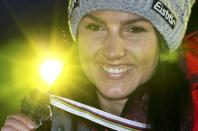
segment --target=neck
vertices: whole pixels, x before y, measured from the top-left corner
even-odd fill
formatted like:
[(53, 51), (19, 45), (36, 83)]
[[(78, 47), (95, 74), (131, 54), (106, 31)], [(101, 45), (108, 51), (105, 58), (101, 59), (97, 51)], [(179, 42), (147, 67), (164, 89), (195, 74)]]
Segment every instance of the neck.
[(127, 102), (128, 98), (122, 99), (117, 100), (119, 99), (110, 99), (106, 98), (98, 93), (99, 103), (100, 103), (100, 107), (102, 110), (115, 115), (120, 116), (124, 107), (125, 103)]

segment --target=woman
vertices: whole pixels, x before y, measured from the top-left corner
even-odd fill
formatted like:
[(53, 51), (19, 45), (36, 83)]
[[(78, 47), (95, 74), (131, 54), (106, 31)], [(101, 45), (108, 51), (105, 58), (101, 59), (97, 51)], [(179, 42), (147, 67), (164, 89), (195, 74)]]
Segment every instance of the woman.
[[(75, 0), (70, 2), (69, 10), (68, 12), (70, 29), (78, 51), (78, 58), (84, 74), (88, 79), (88, 83), (93, 84), (91, 90), (86, 90), (86, 94), (81, 94), (74, 99), (96, 107), (102, 110), (118, 116), (150, 125), (146, 130), (161, 131), (174, 131), (181, 130), (188, 131), (192, 129), (193, 119), (193, 111), (192, 100), (190, 91), (190, 87), (184, 75), (177, 66), (177, 60), (175, 56), (177, 53), (176, 49), (179, 47), (186, 29), (187, 21), (189, 17), (191, 8), (194, 2), (185, 0), (146, 0), (142, 1), (128, 0), (121, 1), (119, 0), (100, 0), (96, 1), (90, 0)], [(31, 130), (35, 127), (32, 121), (21, 113), (8, 117), (1, 131), (27, 130)], [(109, 130), (83, 121), (81, 125), (85, 126), (84, 130)], [(56, 126), (57, 121), (53, 118), (52, 123), (52, 129), (57, 131)], [(79, 121), (75, 120), (75, 127)], [(93, 102), (87, 99), (94, 99)], [(94, 89), (94, 93), (89, 93)], [(82, 100), (83, 95), (86, 98)], [(76, 130), (81, 128), (76, 127)], [(55, 108), (54, 113), (57, 112)]]

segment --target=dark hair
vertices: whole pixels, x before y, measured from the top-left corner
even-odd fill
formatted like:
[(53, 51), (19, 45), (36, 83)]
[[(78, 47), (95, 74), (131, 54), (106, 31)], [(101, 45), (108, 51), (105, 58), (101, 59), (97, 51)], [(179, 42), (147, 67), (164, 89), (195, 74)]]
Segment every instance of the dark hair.
[(190, 85), (187, 79), (185, 74), (181, 70), (178, 65), (178, 63), (177, 56), (179, 52), (178, 51), (172, 52), (168, 51), (167, 45), (165, 41), (160, 34), (161, 33), (157, 33), (158, 39), (160, 46), (160, 58), (156, 72), (152, 78), (147, 84), (149, 88), (150, 102), (149, 100), (148, 107), (148, 120), (151, 125), (151, 131), (188, 131), (192, 130), (193, 120), (193, 106)]

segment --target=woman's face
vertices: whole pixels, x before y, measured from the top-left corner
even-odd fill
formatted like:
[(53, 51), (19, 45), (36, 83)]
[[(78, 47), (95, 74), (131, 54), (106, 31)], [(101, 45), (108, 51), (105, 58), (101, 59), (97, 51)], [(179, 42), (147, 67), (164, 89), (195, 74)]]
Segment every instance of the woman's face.
[(157, 41), (157, 37), (154, 29), (150, 22), (144, 18), (138, 15), (130, 13), (118, 11), (108, 10), (102, 10), (93, 12), (85, 16), (81, 21), (78, 28), (78, 36), (77, 40), (78, 46), (80, 63), (81, 63), (83, 71), (93, 84), (95, 84), (97, 89), (97, 93), (101, 96), (105, 98), (112, 99), (126, 99), (135, 89), (149, 80), (152, 76), (155, 71), (158, 62), (159, 50), (159, 46)]

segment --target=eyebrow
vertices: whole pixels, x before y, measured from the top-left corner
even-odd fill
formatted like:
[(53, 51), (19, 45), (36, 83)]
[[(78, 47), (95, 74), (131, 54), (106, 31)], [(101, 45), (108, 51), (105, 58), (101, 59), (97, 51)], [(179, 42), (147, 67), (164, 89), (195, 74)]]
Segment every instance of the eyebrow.
[(91, 19), (99, 23), (103, 24), (107, 23), (106, 22), (99, 18), (90, 14), (88, 14), (84, 17), (86, 18), (86, 17)]
[[(122, 21), (121, 20), (121, 25), (125, 25), (134, 24), (140, 22), (149, 22), (150, 23), (148, 20), (140, 16), (141, 17), (133, 18), (135, 19), (130, 19)], [(103, 20), (97, 17), (90, 14), (87, 14), (85, 17), (89, 18), (97, 22), (102, 24), (106, 24), (107, 23)]]
[(122, 22), (121, 21), (121, 25), (125, 25), (134, 24), (140, 22), (145, 22), (150, 23), (148, 20), (142, 17), (137, 17), (139, 18), (129, 19)]

